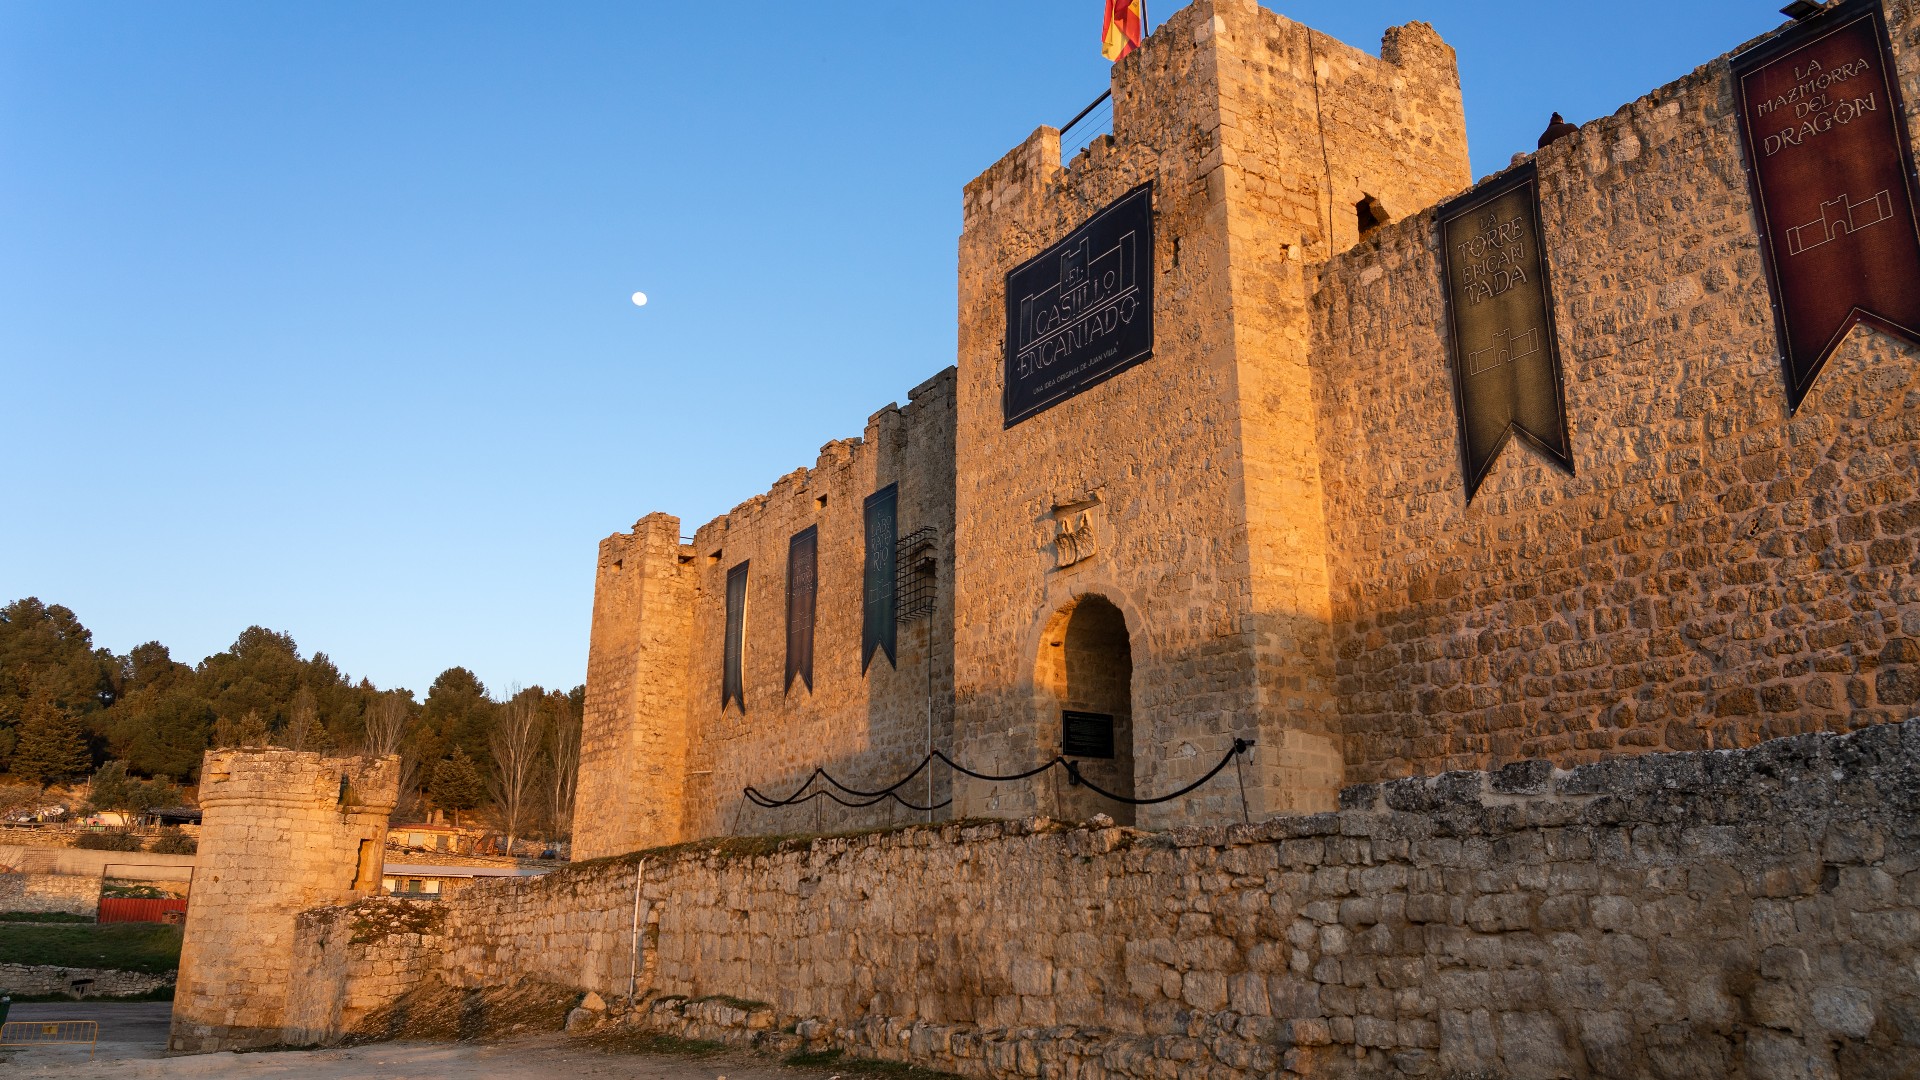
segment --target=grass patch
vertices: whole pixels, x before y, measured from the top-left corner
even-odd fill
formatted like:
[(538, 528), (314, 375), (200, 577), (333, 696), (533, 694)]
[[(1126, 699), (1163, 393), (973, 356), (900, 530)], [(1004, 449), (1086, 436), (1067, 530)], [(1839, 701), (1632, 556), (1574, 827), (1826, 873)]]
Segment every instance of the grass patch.
[(178, 970), (182, 939), (182, 927), (142, 922), (98, 925), (0, 925), (0, 962), (29, 965), (109, 969), (164, 975)]
[(963, 1080), (956, 1074), (901, 1063), (859, 1058), (846, 1058), (841, 1049), (796, 1053), (784, 1058), (784, 1064), (791, 1067), (808, 1068), (831, 1068), (847, 1077), (875, 1078), (879, 1080)]
[(92, 995), (82, 998), (71, 994), (58, 992), (46, 994), (12, 994), (13, 1003), (59, 1003), (84, 1001), (90, 1003), (129, 1003), (173, 1001), (175, 989), (171, 984), (141, 993), (112, 995), (106, 994)]
[(0, 922), (42, 923), (61, 924), (93, 924), (96, 920), (93, 916), (62, 912), (0, 912)]
[(686, 1039), (668, 1034), (653, 1033), (623, 1028), (583, 1036), (580, 1042), (605, 1052), (648, 1055), (668, 1055), (695, 1058), (709, 1057), (726, 1049), (723, 1044), (707, 1040)]

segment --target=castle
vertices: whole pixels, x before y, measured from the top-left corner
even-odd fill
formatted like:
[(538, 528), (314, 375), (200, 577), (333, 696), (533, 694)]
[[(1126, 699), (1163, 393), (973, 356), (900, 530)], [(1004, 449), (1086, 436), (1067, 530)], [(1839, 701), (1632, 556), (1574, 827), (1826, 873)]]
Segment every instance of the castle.
[[(959, 251), (958, 362), (871, 418), (861, 439), (828, 443), (815, 464), (683, 537), (678, 519), (657, 513), (600, 544), (580, 788), (581, 814), (574, 849), (584, 859), (714, 835), (821, 831), (954, 817), (1104, 814), (1149, 828), (1262, 820), (1332, 808), (1342, 785), (1540, 758), (1565, 766), (1648, 750), (1717, 748), (1900, 719), (1920, 700), (1911, 459), (1903, 430), (1912, 342), (1868, 331), (1848, 336), (1805, 405), (1782, 373), (1761, 238), (1724, 64), (1708, 66), (1515, 166), (1537, 178), (1537, 252), (1501, 240), (1522, 218), (1469, 241), (1456, 310), (1546, 277), (1539, 317), (1496, 328), (1476, 345), (1451, 340), (1440, 205), (1473, 189), (1454, 52), (1424, 23), (1387, 30), (1377, 58), (1246, 2), (1183, 9), (1112, 75), (1113, 131), (1068, 163), (1045, 127), (967, 186)], [(1102, 791), (1144, 798), (1186, 788), (1244, 739), (1253, 751), (1188, 797), (1135, 810), (1051, 770), (1013, 783), (976, 780), (936, 762), (878, 802), (807, 778), (817, 767), (859, 792), (886, 788), (935, 751), (979, 774), (1018, 775), (1064, 753), (1070, 716), (1094, 718), (1111, 756), (1067, 756)], [(1533, 377), (1541, 420), (1460, 433), (1479, 385)], [(897, 621), (894, 578), (924, 575), (934, 598), (917, 622)], [(1815, 197), (1781, 240), (1794, 258), (1832, 208)], [(1861, 238), (1873, 200), (1829, 234)], [(802, 607), (789, 580), (798, 550), (808, 573)]]
[[(209, 815), (203, 857), (254, 861), (195, 887), (301, 977), (292, 993), (253, 983), (189, 939), (183, 979), (175, 1032), (183, 1049), (386, 1033), (450, 988), (475, 1016), (498, 987), (550, 987), (582, 1027), (618, 1024), (787, 1051), (837, 1050), (984, 1077), (1886, 1076), (1920, 1071), (1920, 720), (1920, 233), (1907, 101), (1920, 97), (1920, 8), (1909, 0), (1842, 0), (1716, 60), (1474, 183), (1452, 50), (1424, 23), (1388, 29), (1376, 58), (1244, 0), (1194, 0), (1112, 70), (1113, 130), (1068, 162), (1044, 126), (964, 189), (956, 361), (757, 497), (684, 536), (675, 517), (653, 513), (599, 547), (573, 866), (540, 879), (477, 883), (444, 902), (360, 899), (349, 853), (364, 824), (322, 789), (317, 754), (244, 769), (327, 836), (325, 865), (286, 868)], [(279, 871), (318, 885), (241, 903), (254, 878)]]

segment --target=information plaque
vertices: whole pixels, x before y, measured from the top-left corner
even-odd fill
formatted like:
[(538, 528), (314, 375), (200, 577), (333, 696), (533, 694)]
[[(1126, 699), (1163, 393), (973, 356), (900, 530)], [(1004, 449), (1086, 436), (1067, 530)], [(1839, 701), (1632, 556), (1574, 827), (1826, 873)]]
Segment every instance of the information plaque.
[(1439, 220), (1453, 353), (1452, 361), (1467, 494), (1470, 501), (1511, 435), (1518, 434), (1571, 474), (1573, 470), (1561, 370), (1541, 236), (1535, 167), (1529, 162), (1439, 210)]
[(1137, 187), (1102, 210), (1063, 239), (1007, 274), (1003, 406), (1004, 426), (1008, 428), (1151, 357), (1153, 348), (1153, 191), (1151, 182)]
[(1828, 358), (1853, 326), (1863, 321), (1920, 345), (1920, 218), (1916, 218), (1916, 181), (1885, 24), (1878, 0), (1847, 0), (1732, 59), (1748, 168), (1774, 306), (1790, 409), (1797, 410)]

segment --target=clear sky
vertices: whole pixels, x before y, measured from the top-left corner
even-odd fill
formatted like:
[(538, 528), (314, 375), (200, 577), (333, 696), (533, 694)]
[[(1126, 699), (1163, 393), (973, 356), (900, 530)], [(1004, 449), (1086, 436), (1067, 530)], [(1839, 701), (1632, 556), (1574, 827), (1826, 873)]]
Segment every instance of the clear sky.
[[(1097, 0), (974, 0), (964, 3), (258, 3), (0, 0), (0, 602), (28, 594), (68, 605), (116, 652), (156, 638), (193, 663), (259, 622), (383, 686), (424, 687), (445, 666), (466, 664), (487, 683), (570, 687), (584, 678), (596, 542), (654, 508), (680, 514), (685, 531), (751, 496), (952, 360), (960, 188), (1040, 123), (1062, 124), (1106, 86)], [(1781, 23), (1776, 0), (1583, 3), (1315, 0), (1269, 6), (1374, 53), (1385, 26), (1425, 18), (1459, 51), (1476, 174), (1533, 145), (1553, 109), (1584, 123)], [(1155, 25), (1181, 5), (1151, 0)]]

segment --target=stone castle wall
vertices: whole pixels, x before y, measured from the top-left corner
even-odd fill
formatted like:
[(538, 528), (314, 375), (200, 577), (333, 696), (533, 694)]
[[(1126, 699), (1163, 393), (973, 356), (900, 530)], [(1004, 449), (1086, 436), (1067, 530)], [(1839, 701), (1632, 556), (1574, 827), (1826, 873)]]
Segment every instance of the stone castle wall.
[[(916, 766), (933, 745), (951, 752), (954, 448), (954, 376), (947, 370), (914, 389), (905, 407), (890, 406), (871, 416), (863, 437), (826, 444), (815, 466), (785, 475), (769, 490), (702, 526), (682, 545), (677, 518), (656, 514), (602, 544), (578, 805), (595, 809), (575, 816), (574, 858), (583, 859), (696, 837), (734, 832), (773, 833), (876, 826), (926, 818), (891, 801), (858, 811), (819, 798), (803, 806), (769, 810), (752, 805), (741, 793), (747, 785), (783, 797), (820, 766), (854, 786), (884, 786)], [(932, 529), (936, 601), (931, 617), (899, 625), (896, 657), (877, 653), (863, 673), (861, 661), (865, 498), (897, 483), (899, 534)], [(787, 564), (790, 538), (810, 526), (819, 530), (813, 682), (786, 681)], [(721, 708), (727, 573), (742, 562), (749, 563), (743, 667), (745, 702)], [(947, 802), (950, 785), (943, 769), (935, 776), (934, 802)], [(917, 784), (903, 795), (924, 806), (928, 790)]]
[(92, 916), (97, 912), (103, 879), (95, 876), (19, 872), (15, 873), (0, 873), (0, 913), (66, 913)]
[[(1308, 334), (1300, 266), (1351, 240), (1359, 190), (1404, 208), (1427, 205), (1469, 182), (1453, 53), (1420, 23), (1390, 31), (1380, 60), (1242, 0), (1200, 0), (1174, 14), (1137, 53), (1112, 68), (1114, 132), (1063, 168), (1055, 130), (1044, 127), (966, 187), (960, 248), (958, 496), (957, 743), (975, 769), (1022, 771), (1060, 752), (1060, 703), (1041, 676), (1059, 615), (1094, 594), (1124, 614), (1133, 677), (1132, 732), (1136, 793), (1159, 794), (1197, 779), (1241, 736), (1262, 745), (1248, 771), (1249, 799), (1257, 816), (1328, 807), (1340, 783), (1324, 600), (1326, 567), (1305, 355)], [(1008, 428), (1003, 414), (1006, 275), (1136, 185), (1154, 183), (1154, 357)], [(961, 785), (959, 814), (1068, 813), (1047, 776), (1026, 783)], [(1140, 822), (1156, 826), (1239, 817), (1239, 793), (1210, 789), (1183, 801), (1140, 809)], [(1086, 512), (1098, 544), (1094, 556), (1061, 566), (1055, 535)], [(1256, 356), (1297, 366), (1253, 378)], [(1270, 289), (1293, 290), (1292, 312), (1268, 305)]]
[[(1033, 821), (931, 826), (849, 838), (693, 846), (574, 867), (540, 879), (484, 882), (441, 904), (445, 922), (429, 932), (337, 911), (303, 919), (302, 956), (349, 998), (360, 991), (329, 980), (349, 970), (368, 987), (357, 999), (370, 1010), (431, 979), (477, 988), (539, 979), (619, 998), (633, 976), (644, 999), (627, 1017), (691, 1034), (780, 1047), (836, 1048), (984, 1077), (1314, 1076), (1733, 1077), (1908, 1075), (1920, 1068), (1920, 720), (1847, 734), (1799, 736), (1747, 750), (1637, 756), (1561, 771), (1542, 761), (1346, 789), (1340, 811), (1255, 825), (1150, 833)], [(350, 920), (368, 928), (351, 957), (340, 952)], [(641, 874), (638, 953), (634, 933), (636, 869)]]
[(192, 902), (187, 913), (169, 1048), (178, 1051), (205, 1052), (281, 1042), (289, 990), (304, 972), (294, 962), (296, 917), (301, 911), (373, 894), (380, 887), (388, 816), (398, 796), (398, 758), (330, 758), (316, 752), (249, 749), (209, 751), (202, 765), (199, 800), (203, 811)]
[[(1835, 354), (1797, 415), (1789, 415), (1727, 62), (1723, 57), (1537, 153), (1544, 241), (1565, 373), (1575, 475), (1567, 476), (1515, 439), (1469, 506), (1464, 498), (1434, 214), (1393, 224), (1318, 270), (1313, 302), (1313, 376), (1332, 568), (1337, 684), (1349, 781), (1542, 757), (1566, 764), (1622, 753), (1751, 745), (1764, 738), (1904, 719), (1920, 700), (1920, 350), (1863, 327)], [(1886, 5), (1911, 127), (1920, 135), (1920, 7)]]

